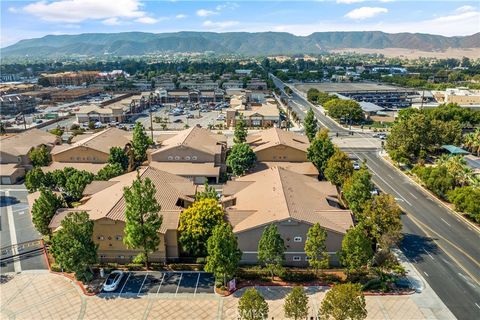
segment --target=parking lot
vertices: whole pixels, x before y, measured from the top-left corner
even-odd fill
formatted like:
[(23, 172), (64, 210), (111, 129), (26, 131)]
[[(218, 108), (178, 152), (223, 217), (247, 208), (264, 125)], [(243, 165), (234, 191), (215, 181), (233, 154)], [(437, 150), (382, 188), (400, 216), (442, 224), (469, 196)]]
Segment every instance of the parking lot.
[(131, 297), (154, 296), (162, 294), (171, 294), (175, 295), (182, 294), (207, 294), (214, 293), (214, 278), (213, 274), (202, 272), (164, 272), (156, 271), (142, 272), (126, 272), (115, 291), (109, 292), (102, 291), (99, 295), (107, 297), (111, 296), (116, 297)]

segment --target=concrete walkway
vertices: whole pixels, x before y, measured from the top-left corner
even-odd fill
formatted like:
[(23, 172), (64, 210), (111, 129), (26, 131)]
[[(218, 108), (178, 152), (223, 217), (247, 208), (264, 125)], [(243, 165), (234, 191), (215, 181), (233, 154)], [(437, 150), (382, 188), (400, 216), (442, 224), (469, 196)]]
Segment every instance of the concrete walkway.
[[(0, 287), (1, 319), (98, 319), (102, 320), (123, 319), (237, 319), (237, 310), (238, 302), (245, 289), (241, 289), (231, 296), (224, 298), (211, 294), (196, 295), (186, 294), (178, 295), (162, 294), (155, 297), (131, 298), (105, 298), (84, 296), (79, 288), (69, 280), (61, 276), (43, 272), (44, 273), (24, 273), (3, 278)], [(368, 319), (454, 319), (438, 298), (425, 288), (421, 293), (408, 296), (367, 296)], [(291, 289), (278, 287), (259, 287), (258, 289), (268, 302), (270, 310), (269, 319), (284, 319), (283, 309), (284, 299)], [(324, 287), (306, 287), (309, 298), (309, 318), (316, 316), (322, 300), (328, 288)]]

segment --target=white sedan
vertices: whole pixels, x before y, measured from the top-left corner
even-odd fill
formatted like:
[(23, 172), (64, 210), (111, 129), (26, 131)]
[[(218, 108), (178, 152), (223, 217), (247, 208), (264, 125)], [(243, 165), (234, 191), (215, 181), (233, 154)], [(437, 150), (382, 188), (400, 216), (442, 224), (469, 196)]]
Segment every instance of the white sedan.
[(110, 273), (105, 282), (103, 286), (103, 291), (108, 292), (110, 292), (116, 290), (124, 275), (124, 272), (119, 270), (115, 270)]

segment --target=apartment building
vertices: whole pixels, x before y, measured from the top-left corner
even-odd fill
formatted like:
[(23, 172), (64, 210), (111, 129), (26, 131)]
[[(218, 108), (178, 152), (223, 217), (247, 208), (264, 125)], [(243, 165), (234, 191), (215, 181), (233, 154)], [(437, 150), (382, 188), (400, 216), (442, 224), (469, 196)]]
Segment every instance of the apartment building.
[(81, 89), (63, 90), (51, 93), (51, 97), (52, 101), (57, 102), (69, 102), (78, 100), (82, 99), (86, 99), (92, 96), (98, 95), (98, 94), (102, 93), (103, 90), (96, 88), (79, 88)]
[(327, 181), (322, 181), (278, 167), (274, 167), (269, 169), (238, 178), (234, 181), (230, 181), (223, 187), (223, 197), (221, 201), (226, 211), (226, 217), (233, 227), (233, 231), (237, 237), (239, 249), (243, 252), (241, 263), (254, 264), (258, 262), (258, 244), (265, 227), (275, 223), (284, 241), (286, 249), (285, 253), (286, 265), (291, 266), (302, 266), (309, 265), (304, 250), (308, 229), (318, 222), (327, 232), (326, 246), (330, 257), (330, 263), (334, 265), (340, 264), (336, 255), (341, 248), (341, 244), (346, 231), (354, 225), (351, 211), (340, 208), (336, 187)]
[(295, 172), (313, 177), (318, 177), (319, 172), (316, 168), (307, 158), (307, 150), (310, 145), (307, 137), (290, 131), (286, 131), (278, 128), (270, 128), (247, 136), (247, 143), (251, 146), (257, 157), (257, 163), (253, 171), (258, 171), (274, 167), (279, 167), (290, 170)]
[(77, 72), (66, 72), (51, 74), (42, 74), (41, 77), (45, 78), (49, 81), (52, 86), (79, 86), (87, 83), (91, 83), (95, 81), (99, 75), (99, 71), (81, 71)]
[[(125, 187), (130, 187), (137, 176), (137, 172), (135, 171), (111, 179), (107, 181), (95, 181), (86, 187), (84, 192), (85, 198), (81, 200), (82, 204), (74, 209), (59, 209), (48, 225), (54, 233), (60, 226), (62, 221), (69, 212), (76, 211), (86, 211), (94, 223), (93, 240), (98, 246), (98, 255), (101, 263), (109, 262), (126, 263), (131, 262), (135, 256), (139, 254), (141, 250), (127, 248), (123, 242), (126, 217), (125, 212), (125, 200), (123, 191)], [(152, 181), (156, 189), (155, 197), (161, 209), (159, 213), (163, 219), (161, 227), (158, 231), (160, 236), (160, 244), (157, 251), (153, 252), (149, 257), (151, 262), (159, 262), (174, 261), (179, 258), (178, 235), (177, 231), (180, 213), (193, 202), (197, 188), (190, 180), (150, 167), (141, 167), (138, 172), (139, 177), (143, 180), (147, 178)]]
[(221, 175), (226, 169), (225, 161), (226, 159), (226, 137), (222, 135), (213, 133), (206, 129), (195, 126), (194, 127), (184, 130), (159, 142), (159, 147), (148, 154), (149, 166), (188, 178), (198, 184), (202, 184), (206, 181), (213, 183), (218, 183)]
[(67, 167), (72, 167), (81, 170), (85, 170), (95, 174), (107, 164), (110, 150), (111, 147), (116, 147), (125, 148), (129, 146), (131, 141), (132, 133), (116, 128), (109, 128), (97, 133), (91, 134), (87, 134), (79, 140), (71, 144), (64, 144), (56, 146), (51, 150), (52, 162), (48, 167), (42, 168), (47, 172), (57, 169), (63, 169)]
[(61, 143), (59, 137), (44, 131), (34, 128), (15, 135), (8, 136), (0, 138), (0, 176), (1, 184), (14, 184), (23, 178), (26, 169), (31, 168), (31, 163), (28, 154), (32, 149), (42, 146), (45, 146), (50, 151), (56, 144)]

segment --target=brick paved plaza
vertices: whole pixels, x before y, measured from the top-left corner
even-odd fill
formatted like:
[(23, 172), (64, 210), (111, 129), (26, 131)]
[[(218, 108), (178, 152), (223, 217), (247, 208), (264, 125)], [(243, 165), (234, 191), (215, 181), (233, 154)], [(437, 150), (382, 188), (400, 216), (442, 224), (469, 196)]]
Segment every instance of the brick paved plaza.
[[(46, 273), (25, 273), (13, 276), (4, 280), (0, 286), (1, 312), (1, 319), (97, 319), (101, 320), (120, 319), (237, 319), (237, 308), (238, 300), (244, 290), (240, 290), (231, 296), (226, 298), (219, 297), (213, 294), (160, 294), (156, 296), (148, 296), (131, 298), (117, 297), (104, 298), (85, 296), (77, 285), (64, 277), (44, 272)], [(431, 309), (420, 307), (413, 296), (385, 296), (367, 297), (368, 319), (438, 319), (442, 317), (441, 313), (435, 316)], [(258, 288), (267, 300), (270, 307), (269, 319), (283, 319), (283, 299), (289, 293), (290, 288), (266, 287)], [(310, 306), (309, 311), (311, 316), (315, 315), (326, 291), (325, 287), (310, 287), (306, 289), (310, 299)]]

